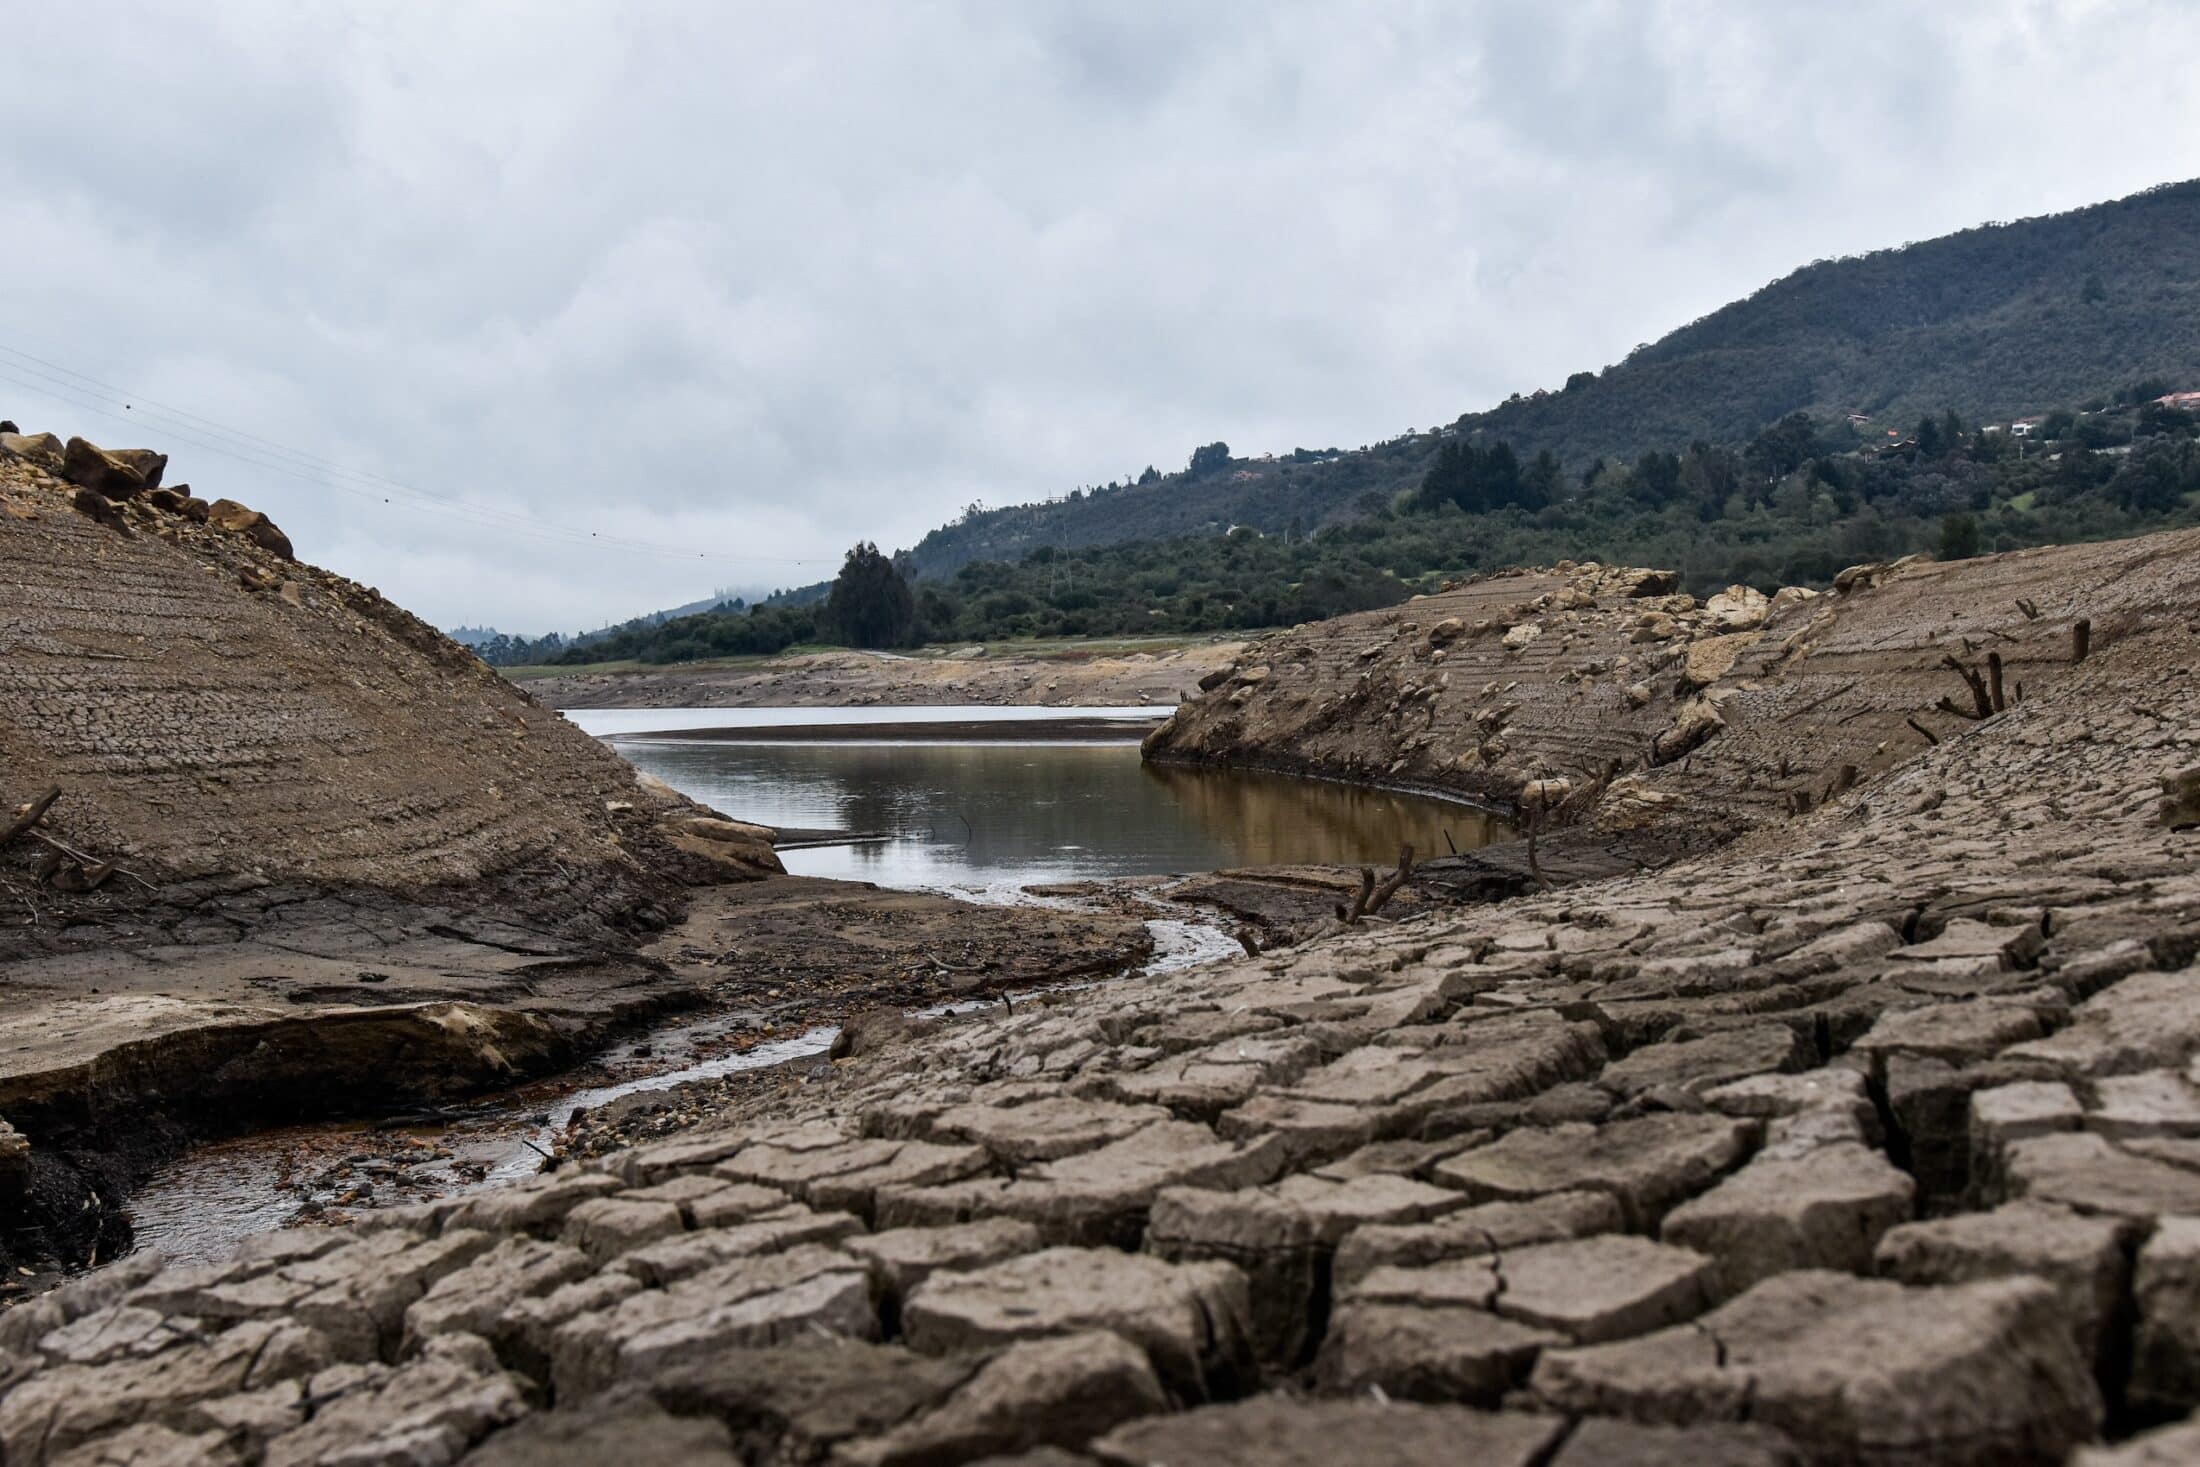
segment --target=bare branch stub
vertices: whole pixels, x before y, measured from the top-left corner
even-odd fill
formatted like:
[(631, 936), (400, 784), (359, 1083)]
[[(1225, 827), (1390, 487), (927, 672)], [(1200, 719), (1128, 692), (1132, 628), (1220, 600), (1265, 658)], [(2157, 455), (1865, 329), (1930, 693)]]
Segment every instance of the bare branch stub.
[(59, 787), (54, 787), (20, 808), (6, 826), (0, 829), (0, 847), (4, 847), (36, 825), (63, 793)]
[(1338, 909), (1340, 918), (1346, 925), (1353, 925), (1367, 912), (1369, 900), (1376, 887), (1376, 879), (1372, 868), (1363, 866), (1360, 870), (1360, 886), (1348, 907)]
[(1937, 746), (1942, 740), (1913, 716), (1905, 719), (1906, 723), (1925, 740), (1929, 746)]
[(2073, 649), (2072, 660), (2074, 664), (2081, 663), (2086, 659), (2090, 651), (2092, 627), (2089, 618), (2081, 618), (2073, 624), (2072, 630), (2073, 640)]
[(2035, 620), (2039, 618), (2040, 612), (2036, 604), (2027, 598), (2017, 598), (2016, 605), (2027, 620)]
[(1965, 715), (1945, 698), (1942, 705), (1960, 716), (1967, 716), (1978, 722), (1990, 717), (1996, 710), (1985, 680), (1974, 667), (1949, 654), (1944, 657), (1941, 665), (1958, 674), (1964, 681), (1972, 695), (1975, 713)]
[(1988, 656), (1989, 682), (1993, 711), (1998, 712), (2004, 711), (2006, 707), (2003, 684), (2003, 663), (1999, 652), (1990, 652)]

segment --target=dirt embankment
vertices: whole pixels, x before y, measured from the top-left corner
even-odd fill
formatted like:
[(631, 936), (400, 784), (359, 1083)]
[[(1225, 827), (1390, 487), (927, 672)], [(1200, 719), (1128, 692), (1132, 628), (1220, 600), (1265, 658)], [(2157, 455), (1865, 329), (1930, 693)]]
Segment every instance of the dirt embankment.
[(1763, 822), (1791, 817), (1968, 729), (1978, 708), (1964, 671), (1976, 674), (1990, 703), (1998, 676), (2003, 703), (2038, 697), (2073, 677), (2079, 623), (2098, 647), (2190, 603), (2188, 578), (2200, 535), (2183, 532), (2126, 543), (2048, 548), (1944, 565), (1920, 559), (1856, 568), (1828, 595), (1793, 587), (1772, 597), (1739, 587), (1703, 602), (1671, 593), (1670, 573), (1582, 565), (1485, 577), (1391, 609), (1296, 628), (1256, 642), (1146, 741), (1149, 758), (1274, 768), (1448, 791), (1521, 815), (1545, 805), (1547, 824), (1576, 826), (1575, 848), (1596, 840), (1636, 858), (1709, 848)]
[[(162, 458), (7, 432), (0, 436), (0, 955), (0, 1263), (111, 1256), (128, 1238), (117, 1204), (135, 1173), (188, 1135), (319, 1113), (357, 1114), (499, 1085), (568, 1065), (617, 1030), (673, 1009), (729, 1000), (724, 964), (666, 959), (648, 946), (686, 921), (692, 890), (779, 873), (769, 831), (722, 819), (655, 783), (375, 590), (297, 560), (279, 528), (243, 506), (161, 486)], [(817, 912), (813, 893), (767, 881), (778, 929), (870, 920)], [(953, 924), (952, 902), (923, 915), (879, 912), (870, 926), (915, 938)], [(1078, 929), (1121, 962), (1139, 952), (1143, 930), (1119, 922)], [(1011, 950), (1042, 953), (1044, 934), (999, 923), (988, 932)], [(879, 973), (852, 963), (843, 986)]]
[(1218, 642), (1156, 652), (1027, 654), (986, 648), (983, 655), (910, 656), (855, 651), (806, 654), (732, 665), (568, 674), (530, 679), (525, 686), (545, 704), (556, 708), (987, 705), (1098, 706), (1174, 705), (1196, 690), (1200, 679), (1231, 662), (1242, 643)]
[[(1749, 671), (1706, 678), (1719, 725), (1606, 800), (1737, 839), (1657, 868), (1331, 934), (1282, 951), (995, 1007), (738, 1095), (714, 1124), (496, 1192), (383, 1215), (376, 1229), (276, 1233), (212, 1269), (134, 1261), (0, 1317), (0, 1449), (15, 1463), (171, 1458), (244, 1464), (437, 1456), (473, 1465), (591, 1460), (1104, 1463), (1472, 1460), (1510, 1466), (2185, 1463), (2200, 1447), (2200, 534), (1915, 569), (1766, 629)], [(1678, 717), (1664, 688), (1615, 734), (1567, 709), (1609, 645), (1581, 632), (1573, 658), (1514, 663), (1519, 705), (1473, 768), (1530, 773), (1654, 737)], [(1329, 725), (1297, 757), (1396, 761), (1414, 738)], [(1973, 719), (1934, 710), (1973, 694), (1938, 656), (1969, 664), (2003, 649), (2004, 698)], [(1376, 645), (1407, 641), (1396, 621), (1298, 633)], [(1239, 755), (1288, 753), (1239, 735)]]

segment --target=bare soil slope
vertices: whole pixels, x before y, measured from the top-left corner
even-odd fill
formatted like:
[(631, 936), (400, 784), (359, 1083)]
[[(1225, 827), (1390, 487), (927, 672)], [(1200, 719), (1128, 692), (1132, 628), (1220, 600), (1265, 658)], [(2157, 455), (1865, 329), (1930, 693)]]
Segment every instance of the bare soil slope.
[(1028, 654), (992, 648), (983, 656), (908, 656), (857, 651), (812, 653), (739, 664), (607, 672), (584, 671), (531, 679), (526, 687), (543, 702), (561, 708), (669, 707), (992, 705), (1108, 706), (1177, 703), (1196, 690), (1199, 679), (1230, 663), (1242, 644), (1225, 642), (1154, 652)]

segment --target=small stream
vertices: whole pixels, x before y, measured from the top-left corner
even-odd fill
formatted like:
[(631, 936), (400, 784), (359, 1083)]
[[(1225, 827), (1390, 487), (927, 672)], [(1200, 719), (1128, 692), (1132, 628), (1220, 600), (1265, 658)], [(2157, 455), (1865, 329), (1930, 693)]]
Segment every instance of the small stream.
[[(216, 1262), (245, 1237), (340, 1210), (354, 1212), (454, 1195), (535, 1175), (572, 1117), (626, 1097), (824, 1055), (840, 1031), (828, 1024), (731, 1050), (723, 1048), (739, 1027), (720, 1016), (660, 1027), (615, 1046), (601, 1058), (614, 1066), (639, 1065), (639, 1074), (585, 1088), (542, 1081), (479, 1104), (456, 1123), (380, 1130), (349, 1122), (281, 1128), (199, 1146), (156, 1171), (131, 1199), (136, 1243), (180, 1262)], [(1172, 971), (1240, 952), (1235, 940), (1217, 925), (1180, 918), (1153, 918), (1145, 923), (1154, 938), (1153, 955), (1131, 977)], [(988, 998), (938, 1004), (916, 1012), (922, 1017), (996, 1010), (1001, 1000)], [(1061, 897), (1025, 897), (1035, 904), (1075, 906)], [(1011, 995), (1090, 986), (1079, 981)], [(985, 899), (1008, 900), (1008, 893), (988, 891)], [(679, 1062), (700, 1050), (708, 1056)]]

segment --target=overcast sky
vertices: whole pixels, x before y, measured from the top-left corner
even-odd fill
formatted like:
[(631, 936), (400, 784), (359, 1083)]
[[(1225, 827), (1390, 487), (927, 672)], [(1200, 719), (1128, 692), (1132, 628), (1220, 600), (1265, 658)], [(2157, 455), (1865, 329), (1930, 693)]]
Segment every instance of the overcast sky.
[(183, 7), (59, 0), (8, 7), (0, 111), (0, 418), (174, 453), (169, 477), (271, 512), (309, 559), (359, 577), (439, 623), (570, 630), (712, 593), (819, 580), (858, 537), (903, 547), (969, 502), (1013, 503), (1183, 460), (1218, 436), (1240, 453), (1375, 441), (1595, 367), (1807, 261), (2095, 201), (2200, 172), (2200, 6), (2177, 3), (1692, 4), (1610, 3), (937, 3), (348, 5), (236, 0)]

